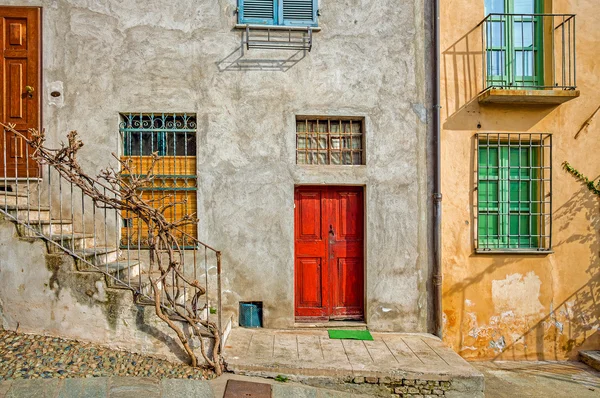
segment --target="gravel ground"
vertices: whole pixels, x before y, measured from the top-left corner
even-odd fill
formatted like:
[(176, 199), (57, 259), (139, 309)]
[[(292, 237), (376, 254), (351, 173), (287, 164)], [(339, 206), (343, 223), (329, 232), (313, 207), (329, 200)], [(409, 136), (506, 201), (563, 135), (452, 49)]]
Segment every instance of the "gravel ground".
[(97, 345), (59, 338), (44, 336), (21, 334), (9, 331), (0, 330), (0, 381), (14, 379), (56, 378), (130, 376), (162, 378), (211, 379), (215, 376), (210, 369), (193, 368), (184, 364), (180, 364), (128, 352), (108, 349)]

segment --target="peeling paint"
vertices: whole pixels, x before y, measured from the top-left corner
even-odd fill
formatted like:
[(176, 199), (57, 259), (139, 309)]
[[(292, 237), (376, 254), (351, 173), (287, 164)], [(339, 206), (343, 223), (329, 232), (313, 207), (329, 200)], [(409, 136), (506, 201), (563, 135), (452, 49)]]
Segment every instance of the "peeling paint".
[(516, 316), (538, 315), (544, 308), (539, 299), (540, 296), (541, 282), (538, 276), (532, 270), (524, 276), (518, 273), (508, 275), (505, 279), (492, 281), (492, 298), (495, 308), (496, 313), (514, 312)]
[(506, 343), (503, 335), (497, 341), (491, 340), (488, 346), (498, 352), (502, 352), (506, 346)]

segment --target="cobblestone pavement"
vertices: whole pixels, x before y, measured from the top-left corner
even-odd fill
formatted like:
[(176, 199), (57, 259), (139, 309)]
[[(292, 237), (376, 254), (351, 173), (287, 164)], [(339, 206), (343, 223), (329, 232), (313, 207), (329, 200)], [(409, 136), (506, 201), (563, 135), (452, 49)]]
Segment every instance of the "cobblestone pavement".
[(182, 363), (176, 363), (128, 352), (106, 349), (101, 346), (53, 337), (19, 334), (10, 331), (0, 330), (0, 381), (15, 379), (41, 379), (85, 377), (132, 376), (144, 377), (167, 378), (206, 379), (214, 377), (214, 373), (210, 370), (193, 368)]

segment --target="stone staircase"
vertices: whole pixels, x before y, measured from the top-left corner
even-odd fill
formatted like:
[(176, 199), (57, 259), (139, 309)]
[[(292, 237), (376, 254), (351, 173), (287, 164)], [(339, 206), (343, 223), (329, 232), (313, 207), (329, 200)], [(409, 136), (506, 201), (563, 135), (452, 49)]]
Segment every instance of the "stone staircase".
[(93, 234), (76, 232), (72, 219), (56, 219), (51, 216), (50, 207), (36, 203), (32, 203), (28, 187), (22, 185), (19, 190), (14, 184), (0, 186), (0, 209), (9, 215), (8, 220), (14, 223), (19, 237), (27, 239), (39, 239), (45, 242), (49, 254), (57, 254), (66, 253), (73, 256), (78, 272), (96, 272), (103, 273), (106, 277), (107, 286), (111, 288), (122, 288), (131, 290), (136, 294), (135, 288), (140, 284), (124, 284), (128, 280), (138, 279), (143, 269), (148, 269), (147, 265), (136, 259), (132, 259), (122, 250), (116, 246), (104, 245), (98, 245)]
[(580, 361), (597, 370), (600, 371), (600, 350), (590, 350), (586, 351), (580, 351), (579, 353), (579, 357)]
[[(141, 350), (165, 357), (173, 357), (165, 347), (174, 346), (173, 334), (164, 323), (153, 321), (151, 326), (146, 324), (151, 316), (158, 319), (153, 313), (155, 305), (148, 276), (159, 275), (138, 250), (128, 250), (117, 246), (119, 239), (111, 240), (117, 244), (106, 244), (103, 236), (94, 235), (91, 231), (96, 229), (83, 222), (75, 222), (73, 211), (70, 218), (57, 216), (57, 211), (42, 200), (37, 182), (17, 183), (0, 183), (0, 215), (16, 227), (17, 241), (45, 246), (46, 269), (55, 269), (47, 263), (59, 257), (61, 266), (73, 275), (66, 278), (75, 277), (91, 286), (75, 286), (74, 291), (86, 293), (90, 298), (103, 299), (108, 307), (117, 305), (125, 323), (133, 322), (140, 331), (151, 330), (155, 340), (149, 344), (145, 341)], [(97, 333), (70, 333), (67, 325), (60, 326), (58, 330), (40, 324), (39, 329), (31, 322), (19, 320), (19, 314), (6, 311), (6, 302), (11, 300), (10, 294), (4, 298), (0, 293), (0, 316), (11, 320), (31, 333), (47, 333), (52, 330), (62, 336), (103, 343), (111, 346), (111, 339), (108, 335), (108, 341), (99, 341), (93, 336)], [(158, 287), (171, 294), (177, 304), (183, 304), (194, 296), (193, 286), (176, 286), (168, 279)], [(0, 272), (12, 272), (16, 280), (22, 280), (14, 273), (23, 259), (0, 263)], [(201, 313), (202, 320), (212, 317), (211, 321), (217, 321), (208, 301)], [(130, 348), (118, 337), (119, 347), (139, 352), (140, 342), (132, 341)], [(119, 324), (114, 332), (118, 334), (131, 334), (146, 341), (149, 337), (136, 331), (118, 332)], [(66, 307), (72, 307), (62, 302), (68, 301), (58, 294), (55, 300), (48, 303), (51, 307), (60, 304)], [(203, 338), (210, 348), (213, 344), (212, 336), (207, 330)], [(81, 316), (84, 323), (88, 317), (83, 310)], [(131, 314), (137, 314), (132, 319), (124, 320)], [(44, 287), (52, 285), (52, 277), (49, 284), (44, 282)], [(57, 281), (58, 284), (69, 284), (64, 281)], [(158, 347), (162, 339), (164, 347)], [(60, 214), (64, 214), (61, 203)], [(118, 235), (119, 228), (113, 228)], [(181, 321), (175, 317), (171, 318), (175, 321)], [(157, 348), (148, 350), (147, 346)], [(73, 294), (76, 298), (82, 294)], [(178, 360), (184, 359), (178, 354)], [(127, 292), (132, 292), (128, 299)], [(43, 301), (38, 306), (46, 305)]]

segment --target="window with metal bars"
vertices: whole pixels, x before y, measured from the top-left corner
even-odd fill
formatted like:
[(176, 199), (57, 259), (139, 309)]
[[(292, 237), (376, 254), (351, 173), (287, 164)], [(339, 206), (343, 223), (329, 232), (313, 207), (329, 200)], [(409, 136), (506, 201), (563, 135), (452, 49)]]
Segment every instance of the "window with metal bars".
[[(185, 215), (193, 216), (197, 213), (196, 198), (197, 185), (196, 178), (196, 115), (180, 113), (121, 113), (121, 122), (119, 127), (121, 146), (122, 144), (121, 160), (128, 162), (134, 175), (122, 174), (125, 179), (137, 176), (144, 176), (148, 174), (151, 166), (154, 162), (153, 178), (152, 182), (140, 189), (142, 197), (154, 206), (165, 209), (163, 213), (167, 220), (172, 222), (182, 219)], [(126, 211), (122, 214), (121, 243), (124, 247), (145, 247), (149, 234), (149, 227), (134, 215)], [(174, 232), (183, 247), (187, 247), (192, 238), (197, 238), (196, 224), (189, 224)], [(153, 161), (153, 154), (158, 154), (158, 161)]]
[(479, 252), (502, 251), (547, 251), (551, 250), (552, 172), (551, 166), (552, 138), (551, 134), (499, 133), (482, 133), (475, 136), (477, 148), (476, 155), (476, 198), (475, 248)]
[(238, 0), (238, 21), (242, 24), (273, 25), (313, 27), (317, 26), (317, 0)]
[(297, 118), (296, 125), (296, 164), (317, 165), (364, 165), (364, 119), (360, 118)]

